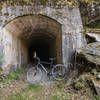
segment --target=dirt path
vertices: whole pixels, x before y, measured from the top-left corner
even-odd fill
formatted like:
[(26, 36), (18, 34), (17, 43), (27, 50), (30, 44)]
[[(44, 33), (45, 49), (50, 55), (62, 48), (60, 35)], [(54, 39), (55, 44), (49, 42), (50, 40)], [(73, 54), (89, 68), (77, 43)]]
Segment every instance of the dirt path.
[[(4, 98), (13, 93), (19, 92), (21, 89), (27, 86), (27, 83), (23, 82), (25, 81), (20, 80), (16, 81), (17, 80), (13, 81), (5, 87), (4, 88), (0, 90), (0, 100), (5, 100), (4, 99)], [(1, 99), (1, 98), (2, 98), (3, 99)]]
[[(54, 84), (56, 85), (47, 85), (49, 86), (45, 85), (47, 86), (44, 85), (40, 86), (42, 85), (38, 85), (38, 87), (33, 85), (33, 86), (28, 84), (21, 80), (17, 81), (13, 81), (6, 87), (1, 90), (0, 91), (0, 100), (93, 100), (90, 98), (91, 97), (86, 95), (88, 94), (89, 95), (89, 93), (87, 92), (90, 92), (90, 90), (85, 93), (83, 94), (82, 95), (80, 91), (77, 91), (73, 90), (71, 87), (67, 88), (62, 86), (65, 86), (61, 83), (62, 84), (58, 83)], [(8, 98), (9, 97), (11, 98)]]
[(95, 100), (91, 98), (93, 98), (93, 95), (90, 94), (92, 94), (90, 88), (85, 88), (87, 89), (83, 92), (84, 91), (80, 91), (73, 89), (73, 87), (71, 86), (67, 87), (66, 85), (66, 81), (65, 83), (63, 82), (56, 82), (50, 81), (46, 82), (48, 81), (43, 81), (41, 84), (37, 85), (31, 85), (24, 81), (22, 80), (26, 78), (25, 77), (21, 77), (20, 80), (15, 80), (13, 81), (1, 90), (0, 91), (0, 100)]

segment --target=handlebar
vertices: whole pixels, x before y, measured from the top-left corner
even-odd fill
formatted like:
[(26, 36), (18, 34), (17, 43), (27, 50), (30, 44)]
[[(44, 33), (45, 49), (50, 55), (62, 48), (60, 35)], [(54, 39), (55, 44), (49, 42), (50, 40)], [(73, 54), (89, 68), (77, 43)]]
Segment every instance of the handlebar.
[(50, 58), (48, 59), (52, 62), (48, 62), (40, 61), (40, 58), (38, 57), (34, 57), (35, 61), (39, 63), (49, 64), (53, 64), (53, 61), (57, 58)]

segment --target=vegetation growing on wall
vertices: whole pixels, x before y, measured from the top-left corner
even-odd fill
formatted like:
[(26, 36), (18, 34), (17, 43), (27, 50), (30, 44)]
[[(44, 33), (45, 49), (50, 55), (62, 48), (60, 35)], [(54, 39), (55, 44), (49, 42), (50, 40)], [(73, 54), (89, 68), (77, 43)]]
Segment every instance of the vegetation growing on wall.
[(37, 4), (44, 5), (52, 3), (52, 4), (61, 5), (65, 5), (66, 3), (70, 6), (75, 6), (81, 3), (92, 4), (98, 4), (99, 2), (99, 0), (0, 0), (0, 4), (3, 5), (5, 3), (9, 5), (25, 5), (23, 4), (29, 5), (33, 5)]
[[(95, 1), (93, 0), (93, 2), (88, 2), (90, 3), (82, 2), (81, 0), (80, 5), (80, 10), (82, 18), (83, 24), (86, 25), (90, 26), (94, 27), (98, 27), (99, 25), (97, 20), (100, 20), (100, 6), (99, 8), (100, 4), (100, 0)], [(89, 1), (91, 0), (87, 0)], [(96, 21), (97, 21), (97, 22), (96, 23)], [(90, 25), (90, 24), (91, 24), (92, 25)]]
[(4, 61), (3, 58), (4, 55), (1, 53), (0, 54), (0, 70), (2, 70), (2, 67), (1, 66)]
[(5, 2), (8, 6), (13, 5), (11, 6), (18, 5), (22, 5), (20, 6), (27, 5), (33, 6), (38, 5), (45, 5), (57, 7), (57, 8), (62, 7), (67, 4), (72, 7), (74, 7), (81, 4), (86, 4), (84, 5), (90, 4), (88, 5), (96, 4), (100, 4), (99, 0), (0, 0), (0, 10), (1, 10)]

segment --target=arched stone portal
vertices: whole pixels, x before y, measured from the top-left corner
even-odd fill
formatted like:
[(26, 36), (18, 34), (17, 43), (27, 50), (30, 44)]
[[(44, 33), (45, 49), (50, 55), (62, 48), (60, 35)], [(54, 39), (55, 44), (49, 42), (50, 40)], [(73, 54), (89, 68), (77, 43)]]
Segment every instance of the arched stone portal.
[(30, 60), (31, 62), (31, 56), (33, 51), (35, 50), (37, 51), (37, 55), (43, 60), (45, 60), (49, 58), (50, 57), (56, 57), (57, 59), (57, 63), (61, 63), (62, 61), (62, 33), (61, 24), (54, 20), (46, 16), (38, 15), (26, 15), (24, 16), (23, 16), (16, 18), (10, 22), (3, 28), (4, 30), (3, 37), (6, 38), (7, 41), (4, 42), (4, 50), (6, 63), (5, 68), (7, 68), (7, 67), (14, 70), (20, 67), (25, 66)]

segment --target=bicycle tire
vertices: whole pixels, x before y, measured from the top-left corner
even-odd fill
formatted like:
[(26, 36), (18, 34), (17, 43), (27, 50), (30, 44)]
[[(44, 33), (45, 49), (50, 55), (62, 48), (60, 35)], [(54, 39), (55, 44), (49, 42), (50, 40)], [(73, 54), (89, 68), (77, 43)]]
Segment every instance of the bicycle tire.
[(26, 75), (26, 79), (28, 83), (33, 84), (39, 84), (41, 82), (43, 74), (41, 69), (37, 66), (31, 68), (27, 71)]
[[(59, 81), (60, 80), (65, 80), (67, 76), (66, 71), (67, 71), (66, 67), (62, 64), (58, 64), (53, 67), (51, 73), (52, 71), (52, 76), (55, 80)], [(62, 76), (61, 78), (61, 74), (63, 74)]]

